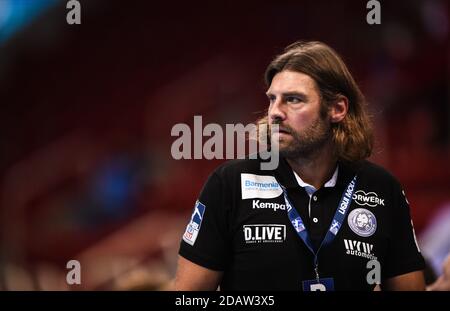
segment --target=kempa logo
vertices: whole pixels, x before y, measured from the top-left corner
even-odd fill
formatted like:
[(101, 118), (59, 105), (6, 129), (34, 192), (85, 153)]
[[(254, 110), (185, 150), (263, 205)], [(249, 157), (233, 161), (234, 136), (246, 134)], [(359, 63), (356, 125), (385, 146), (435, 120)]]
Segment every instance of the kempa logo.
[(274, 211), (281, 210), (285, 210), (285, 204), (274, 203), (270, 202), (260, 202), (260, 200), (254, 200), (253, 199), (252, 204), (253, 209), (273, 209)]
[(246, 243), (279, 243), (283, 242), (286, 238), (286, 226), (278, 224), (256, 224), (252, 225), (243, 225), (244, 238)]
[(372, 254), (373, 248), (373, 244), (371, 244), (364, 242), (354, 240), (350, 240), (344, 239), (344, 242), (346, 250), (346, 254), (361, 257), (366, 258), (370, 260), (377, 260), (377, 257)]
[(384, 201), (384, 199), (378, 197), (377, 193), (373, 192), (370, 192), (366, 193), (362, 190), (359, 190), (354, 193), (353, 198), (358, 205), (362, 206), (366, 205), (372, 207), (379, 205), (385, 206)]

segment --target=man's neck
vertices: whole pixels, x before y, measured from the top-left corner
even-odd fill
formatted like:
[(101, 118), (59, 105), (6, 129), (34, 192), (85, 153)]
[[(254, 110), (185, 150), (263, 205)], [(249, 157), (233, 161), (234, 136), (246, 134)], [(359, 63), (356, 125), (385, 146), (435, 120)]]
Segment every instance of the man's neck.
[(317, 189), (321, 188), (331, 177), (335, 170), (337, 162), (336, 158), (335, 158), (331, 144), (327, 144), (313, 155), (307, 158), (286, 159), (289, 164), (294, 171), (298, 174), (303, 181), (313, 186)]

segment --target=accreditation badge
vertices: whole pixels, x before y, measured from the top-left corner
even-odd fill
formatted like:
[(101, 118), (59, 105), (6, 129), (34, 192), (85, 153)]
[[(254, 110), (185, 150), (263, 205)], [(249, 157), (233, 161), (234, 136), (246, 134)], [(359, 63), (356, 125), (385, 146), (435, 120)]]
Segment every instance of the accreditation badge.
[(303, 291), (334, 291), (334, 282), (333, 278), (321, 278), (317, 279), (309, 280), (302, 281), (303, 289)]

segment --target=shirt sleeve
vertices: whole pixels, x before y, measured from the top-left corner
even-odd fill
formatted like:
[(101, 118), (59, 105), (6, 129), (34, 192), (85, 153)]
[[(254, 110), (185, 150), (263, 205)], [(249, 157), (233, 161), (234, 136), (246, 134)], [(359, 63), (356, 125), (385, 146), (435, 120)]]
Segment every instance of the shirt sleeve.
[(210, 176), (205, 184), (195, 205), (194, 210), (185, 231), (180, 245), (179, 254), (183, 257), (201, 266), (214, 270), (223, 271), (228, 257), (227, 226), (226, 198), (229, 197), (225, 192), (225, 188), (218, 174), (215, 172)]
[(381, 268), (382, 272), (384, 278), (390, 278), (407, 273), (424, 269), (425, 265), (424, 260), (420, 252), (419, 246), (417, 242), (411, 217), (409, 203), (403, 190), (397, 181), (394, 188), (394, 194), (391, 218), (391, 232), (388, 246), (387, 259), (385, 263)]

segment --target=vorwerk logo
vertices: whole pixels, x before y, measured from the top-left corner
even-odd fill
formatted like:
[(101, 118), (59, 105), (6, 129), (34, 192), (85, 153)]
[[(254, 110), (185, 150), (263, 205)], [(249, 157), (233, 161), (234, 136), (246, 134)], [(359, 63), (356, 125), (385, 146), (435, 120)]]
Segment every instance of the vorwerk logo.
[(377, 193), (373, 192), (370, 192), (366, 193), (362, 190), (359, 190), (354, 193), (353, 198), (358, 205), (362, 206), (366, 205), (372, 207), (379, 205), (385, 206), (384, 201), (384, 199), (378, 197)]

